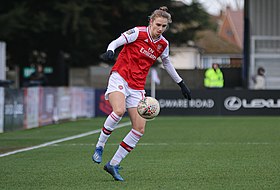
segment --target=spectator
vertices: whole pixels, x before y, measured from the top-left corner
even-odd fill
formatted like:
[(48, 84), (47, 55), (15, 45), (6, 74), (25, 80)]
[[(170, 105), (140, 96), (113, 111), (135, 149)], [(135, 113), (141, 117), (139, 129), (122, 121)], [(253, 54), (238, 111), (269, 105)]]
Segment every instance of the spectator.
[(220, 69), (218, 64), (217, 63), (213, 63), (215, 64), (212, 64), (212, 68), (207, 69), (205, 73), (204, 84), (205, 87), (208, 88), (222, 88), (224, 85), (223, 73), (222, 72)]
[(47, 78), (44, 73), (43, 66), (41, 64), (37, 64), (39, 65), (36, 65), (36, 70), (30, 75), (29, 82), (29, 86), (45, 86), (49, 83), (48, 82)]
[(257, 90), (264, 89), (265, 89), (265, 77), (264, 72), (265, 74), (265, 69), (263, 67), (259, 67), (257, 70), (257, 74), (252, 78), (253, 80), (254, 86), (253, 84), (253, 89)]

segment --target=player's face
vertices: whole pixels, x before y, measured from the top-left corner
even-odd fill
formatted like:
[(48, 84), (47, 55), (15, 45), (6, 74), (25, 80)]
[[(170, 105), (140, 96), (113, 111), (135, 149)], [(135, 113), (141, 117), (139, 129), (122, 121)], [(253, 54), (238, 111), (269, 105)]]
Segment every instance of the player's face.
[(155, 19), (150, 21), (150, 32), (153, 39), (155, 39), (159, 37), (166, 29), (168, 25), (168, 20), (166, 18), (160, 17), (156, 17)]

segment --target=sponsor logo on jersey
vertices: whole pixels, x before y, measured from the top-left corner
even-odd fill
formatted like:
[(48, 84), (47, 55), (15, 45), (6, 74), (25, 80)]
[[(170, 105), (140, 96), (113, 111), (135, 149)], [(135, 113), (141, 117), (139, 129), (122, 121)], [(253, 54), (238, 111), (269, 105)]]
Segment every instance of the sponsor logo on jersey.
[(133, 29), (131, 29), (127, 31), (126, 32), (127, 35), (131, 35), (131, 34), (135, 33), (135, 30)]
[(154, 50), (152, 48), (148, 48), (148, 50), (147, 50), (142, 47), (141, 46), (140, 53), (141, 53), (150, 58), (154, 60), (158, 59), (157, 58), (154, 54)]
[(148, 39), (143, 40), (148, 43)]

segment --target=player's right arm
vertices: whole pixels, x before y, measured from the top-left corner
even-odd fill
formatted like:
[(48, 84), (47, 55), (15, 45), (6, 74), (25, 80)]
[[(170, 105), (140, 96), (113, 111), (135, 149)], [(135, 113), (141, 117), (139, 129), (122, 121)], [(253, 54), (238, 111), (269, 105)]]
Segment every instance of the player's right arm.
[(172, 64), (169, 57), (169, 48), (168, 45), (161, 56), (162, 62), (164, 67), (173, 80), (180, 86), (181, 90), (182, 93), (185, 98), (189, 100), (191, 99), (191, 94), (190, 90), (187, 86), (183, 80), (179, 75)]
[(137, 38), (139, 34), (139, 29), (136, 27), (135, 27), (123, 33), (122, 34), (121, 36), (114, 40), (108, 45), (107, 50), (104, 54), (101, 55), (101, 59), (105, 60), (106, 61), (113, 60), (114, 58), (115, 49), (116, 49), (121, 46), (125, 44), (131, 43), (135, 41)]

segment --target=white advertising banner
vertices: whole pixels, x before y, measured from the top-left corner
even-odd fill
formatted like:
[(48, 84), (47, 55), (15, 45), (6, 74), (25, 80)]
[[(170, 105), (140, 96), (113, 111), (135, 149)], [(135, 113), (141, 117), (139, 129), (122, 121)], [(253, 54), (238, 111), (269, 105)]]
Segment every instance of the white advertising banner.
[(88, 117), (95, 117), (95, 105), (96, 107), (95, 100), (95, 89), (91, 88), (83, 88), (84, 92), (86, 96), (86, 97), (84, 101), (85, 105), (85, 116)]
[(24, 92), (25, 93), (24, 95), (26, 106), (25, 114), (25, 118), (24, 125), (25, 123), (25, 128), (29, 129), (30, 128), (38, 127), (39, 125), (39, 87), (34, 87), (30, 88), (26, 88)]
[(71, 119), (72, 115), (71, 102), (71, 95), (70, 88), (64, 87), (59, 87), (57, 90), (57, 104), (56, 102), (57, 110), (57, 114), (58, 120), (60, 120)]
[(85, 99), (82, 89), (77, 87), (72, 87), (71, 89), (70, 87), (71, 93), (71, 99), (72, 115), (72, 119), (77, 119), (75, 118), (84, 116), (83, 114), (83, 110), (86, 110), (82, 107), (84, 106), (83, 104), (83, 100)]
[(0, 133), (3, 133), (4, 129), (4, 88), (0, 88)]
[(75, 119), (81, 117), (92, 117), (95, 115), (94, 112), (94, 89), (81, 87), (71, 87), (71, 97), (72, 115), (72, 119)]
[(0, 42), (0, 80), (6, 80), (6, 43), (2, 42)]

